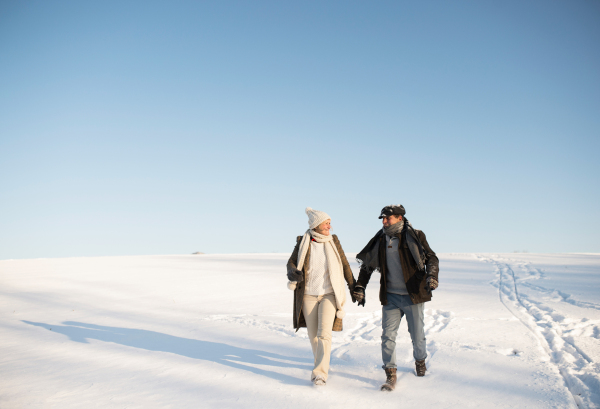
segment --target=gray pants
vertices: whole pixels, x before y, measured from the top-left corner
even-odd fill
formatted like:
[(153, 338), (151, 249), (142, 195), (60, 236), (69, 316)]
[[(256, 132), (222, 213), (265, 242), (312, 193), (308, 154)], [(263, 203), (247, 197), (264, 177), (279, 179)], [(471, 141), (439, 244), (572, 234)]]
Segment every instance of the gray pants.
[(427, 357), (426, 348), (426, 340), (424, 332), (424, 303), (414, 304), (408, 295), (403, 295), (387, 293), (387, 298), (388, 304), (383, 306), (382, 311), (382, 350), (383, 368), (396, 368), (396, 339), (398, 330), (402, 317), (406, 314), (406, 319), (413, 346), (413, 355), (415, 360), (423, 360)]

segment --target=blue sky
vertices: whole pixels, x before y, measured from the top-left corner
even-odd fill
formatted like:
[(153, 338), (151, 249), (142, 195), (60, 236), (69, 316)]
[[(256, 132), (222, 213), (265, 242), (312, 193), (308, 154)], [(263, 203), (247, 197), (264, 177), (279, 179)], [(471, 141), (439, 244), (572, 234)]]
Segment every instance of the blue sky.
[(346, 252), (359, 251), (379, 228), (378, 214), (383, 205), (402, 203), (412, 224), (425, 232), (435, 252), (600, 252), (600, 182), (600, 17), (598, 1), (546, 1), (302, 2), (2, 1), (0, 7), (0, 259), (148, 254), (291, 252), (296, 237), (307, 229), (306, 205), (327, 212)]

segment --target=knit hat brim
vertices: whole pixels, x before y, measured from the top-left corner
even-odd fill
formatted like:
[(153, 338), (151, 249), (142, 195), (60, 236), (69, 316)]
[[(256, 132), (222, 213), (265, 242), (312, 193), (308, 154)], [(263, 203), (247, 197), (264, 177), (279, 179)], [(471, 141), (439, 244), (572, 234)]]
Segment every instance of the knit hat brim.
[(309, 207), (308, 206), (305, 210), (305, 211), (309, 218), (308, 223), (309, 225), (309, 229), (313, 229), (317, 227), (322, 223), (327, 220), (329, 220), (332, 218), (326, 213), (321, 211), (315, 210)]

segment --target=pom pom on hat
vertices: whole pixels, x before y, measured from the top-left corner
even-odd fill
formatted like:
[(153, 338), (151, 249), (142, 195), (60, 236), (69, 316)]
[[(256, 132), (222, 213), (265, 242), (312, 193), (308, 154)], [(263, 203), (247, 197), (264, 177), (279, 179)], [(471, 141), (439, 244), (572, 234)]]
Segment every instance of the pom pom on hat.
[(337, 309), (336, 316), (337, 318), (342, 319), (345, 317), (345, 311), (343, 309), (339, 309), (338, 311)]
[(309, 229), (313, 229), (317, 227), (322, 223), (327, 220), (331, 219), (331, 217), (327, 214), (326, 213), (321, 211), (315, 210), (309, 207), (308, 206), (305, 210), (305, 211), (308, 216), (309, 220), (308, 219)]

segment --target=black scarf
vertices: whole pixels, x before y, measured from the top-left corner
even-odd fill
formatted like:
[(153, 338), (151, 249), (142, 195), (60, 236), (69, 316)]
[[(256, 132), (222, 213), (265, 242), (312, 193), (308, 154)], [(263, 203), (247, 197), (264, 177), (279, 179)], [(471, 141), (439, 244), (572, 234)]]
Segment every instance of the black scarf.
[[(365, 267), (371, 272), (377, 269), (381, 272), (378, 255), (379, 240), (384, 238), (385, 233), (381, 228), (369, 242), (362, 251), (357, 254), (356, 258), (361, 268)], [(404, 229), (396, 236), (399, 237), (403, 235), (419, 271), (425, 272), (425, 260), (426, 258), (425, 251), (417, 236), (416, 232), (406, 218), (404, 220)]]

